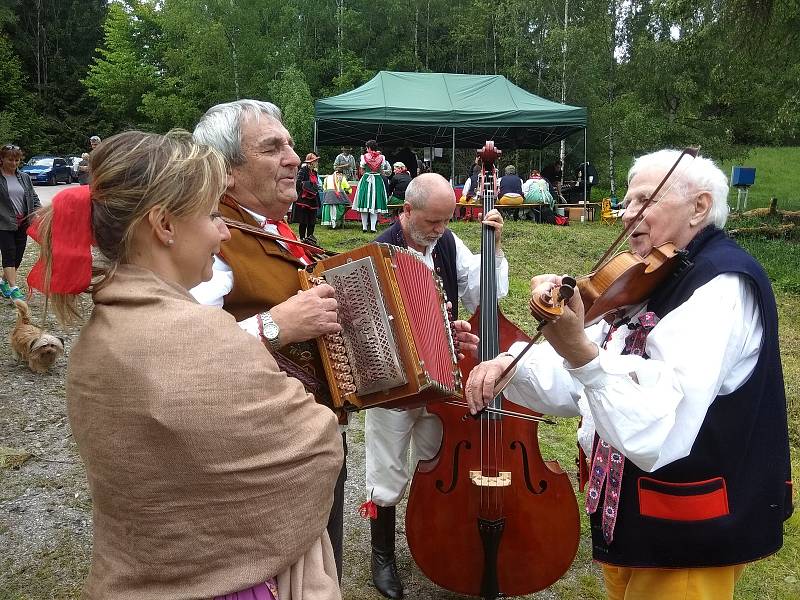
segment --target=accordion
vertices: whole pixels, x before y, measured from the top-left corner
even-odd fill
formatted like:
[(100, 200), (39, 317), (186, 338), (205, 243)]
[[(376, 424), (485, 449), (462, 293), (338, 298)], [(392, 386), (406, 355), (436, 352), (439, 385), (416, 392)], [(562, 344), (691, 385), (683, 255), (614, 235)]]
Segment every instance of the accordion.
[(448, 399), (462, 398), (461, 377), (454, 341), (454, 333), (441, 281), (414, 252), (390, 245), (374, 243), (318, 262), (299, 273), (301, 289), (307, 289), (325, 282), (334, 287), (342, 332), (321, 336), (317, 341), (335, 407), (352, 410), (379, 406), (383, 408), (410, 408)]

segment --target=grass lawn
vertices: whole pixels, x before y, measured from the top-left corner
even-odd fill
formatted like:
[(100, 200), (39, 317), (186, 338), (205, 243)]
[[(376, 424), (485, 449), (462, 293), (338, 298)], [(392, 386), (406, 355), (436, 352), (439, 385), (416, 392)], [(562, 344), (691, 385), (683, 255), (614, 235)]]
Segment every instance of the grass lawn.
[[(565, 227), (537, 225), (527, 221), (507, 221), (504, 231), (504, 248), (510, 264), (510, 294), (501, 304), (502, 311), (513, 321), (528, 331), (533, 330), (533, 322), (527, 310), (529, 280), (532, 275), (551, 272), (578, 275), (585, 274), (620, 230), (620, 226), (595, 223)], [(795, 271), (800, 259), (800, 244), (749, 238), (742, 243), (763, 264), (773, 281), (780, 311), (780, 337), (790, 416), (794, 481), (800, 480), (800, 278)], [(786, 524), (785, 546), (776, 555), (746, 568), (735, 598), (742, 600), (786, 600), (800, 598), (800, 514), (796, 513)], [(575, 563), (566, 577), (552, 588), (558, 599), (604, 598), (596, 569), (587, 569), (586, 564), (590, 559), (590, 552), (585, 540), (588, 535), (587, 519), (583, 517), (582, 527), (584, 540)], [(560, 419), (556, 427), (539, 426), (542, 449), (545, 458), (556, 458), (565, 469), (573, 472), (576, 422), (571, 419)], [(333, 250), (343, 251), (370, 241), (368, 234), (361, 233), (360, 224), (352, 223), (343, 230), (317, 229), (315, 234), (323, 245)], [(475, 253), (480, 249), (479, 224), (458, 222), (452, 224), (452, 228)]]

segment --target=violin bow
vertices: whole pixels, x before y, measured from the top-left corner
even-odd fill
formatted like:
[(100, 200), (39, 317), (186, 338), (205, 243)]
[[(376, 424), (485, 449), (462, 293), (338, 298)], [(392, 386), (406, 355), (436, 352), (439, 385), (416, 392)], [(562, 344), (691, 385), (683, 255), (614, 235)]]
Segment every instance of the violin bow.
[[(664, 185), (678, 166), (684, 156), (690, 156), (695, 159), (699, 152), (699, 147), (689, 147), (684, 149), (650, 196), (643, 203), (633, 220), (623, 230), (610, 246), (590, 272), (594, 272), (602, 266), (623, 242), (627, 240), (626, 234), (631, 233), (641, 224), (643, 212), (649, 208), (656, 198)], [(511, 380), (510, 374), (516, 367), (520, 360), (541, 337), (543, 329), (550, 321), (541, 320), (535, 335), (502, 373), (498, 380), (503, 384), (493, 390), (495, 396), (501, 393)], [(661, 196), (666, 195), (677, 182), (676, 178)]]

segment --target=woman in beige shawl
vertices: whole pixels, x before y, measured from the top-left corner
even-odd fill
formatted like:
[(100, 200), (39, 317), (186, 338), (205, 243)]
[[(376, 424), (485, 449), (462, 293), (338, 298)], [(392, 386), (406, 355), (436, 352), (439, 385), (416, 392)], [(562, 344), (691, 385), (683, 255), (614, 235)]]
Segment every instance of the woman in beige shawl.
[[(210, 278), (212, 258), (230, 234), (214, 210), (226, 184), (224, 161), (214, 150), (194, 144), (185, 132), (159, 135), (128, 131), (109, 139), (91, 155), (92, 185), (60, 192), (32, 230), (41, 247), (41, 259), (30, 275), (31, 284), (47, 293), (62, 320), (76, 316), (76, 294), (88, 289), (94, 301), (93, 311), (70, 355), (67, 383), (68, 412), (73, 433), (86, 468), (93, 501), (94, 550), (83, 597), (93, 599), (135, 600), (230, 599), (331, 600), (340, 598), (335, 563), (325, 528), (343, 455), (333, 412), (315, 402), (298, 381), (283, 374), (264, 345), (240, 329), (229, 314), (217, 308), (199, 305), (186, 290)], [(99, 250), (92, 276), (91, 244)]]

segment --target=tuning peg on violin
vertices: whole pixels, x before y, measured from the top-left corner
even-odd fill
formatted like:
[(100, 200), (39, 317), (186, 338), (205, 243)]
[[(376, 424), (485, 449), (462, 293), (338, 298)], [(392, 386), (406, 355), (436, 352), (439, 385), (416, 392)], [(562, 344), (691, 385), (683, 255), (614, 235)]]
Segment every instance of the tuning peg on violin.
[(562, 315), (564, 303), (570, 299), (574, 294), (577, 283), (573, 277), (569, 276), (563, 276), (561, 285), (555, 285), (549, 284), (546, 288), (541, 290), (538, 288), (533, 291), (529, 304), (531, 314), (540, 322), (553, 321)]

